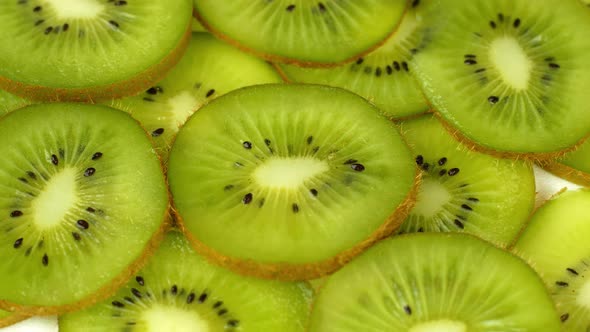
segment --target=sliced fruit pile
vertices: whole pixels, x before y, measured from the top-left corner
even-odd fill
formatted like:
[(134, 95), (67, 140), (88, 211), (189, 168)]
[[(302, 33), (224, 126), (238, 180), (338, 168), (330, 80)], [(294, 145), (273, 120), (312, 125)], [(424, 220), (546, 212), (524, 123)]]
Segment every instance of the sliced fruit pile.
[(590, 11), (586, 0), (332, 0), (314, 1), (292, 0), (8, 0), (0, 2), (0, 271), (0, 328), (34, 316), (59, 315), (59, 331), (340, 332), (499, 332), (590, 331), (590, 191), (563, 191), (542, 203), (536, 190), (541, 168), (582, 186), (590, 186), (590, 98), (587, 91), (590, 86)]

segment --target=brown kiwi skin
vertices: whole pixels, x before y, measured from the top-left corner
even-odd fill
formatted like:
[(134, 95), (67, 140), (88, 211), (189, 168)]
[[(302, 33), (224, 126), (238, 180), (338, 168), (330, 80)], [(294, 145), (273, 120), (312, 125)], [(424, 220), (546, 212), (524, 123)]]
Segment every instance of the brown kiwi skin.
[(554, 160), (550, 160), (552, 161), (540, 162), (539, 161), (538, 165), (545, 170), (566, 180), (579, 185), (586, 187), (590, 187), (590, 174), (582, 171), (578, 170)]
[(6, 327), (15, 324), (31, 317), (31, 316), (19, 313), (13, 313), (12, 315), (0, 320), (0, 328)]
[(562, 150), (547, 152), (543, 152), (539, 153), (535, 152), (522, 152), (524, 153), (505, 151), (499, 151), (479, 144), (470, 139), (449, 123), (444, 118), (440, 113), (431, 106), (432, 112), (435, 116), (454, 139), (465, 145), (468, 149), (493, 156), (497, 158), (505, 159), (524, 160), (540, 163), (557, 159), (562, 157), (566, 154), (575, 150), (587, 140), (590, 136), (590, 134), (582, 138), (572, 146), (566, 148)]
[(11, 80), (0, 76), (0, 89), (32, 101), (51, 102), (59, 102), (63, 101), (76, 102), (85, 102), (92, 103), (131, 96), (146, 90), (156, 82), (161, 80), (179, 61), (187, 48), (192, 35), (192, 21), (189, 20), (189, 25), (176, 47), (158, 63), (152, 66), (141, 73), (133, 77), (128, 80), (116, 82), (111, 84), (82, 88), (54, 88), (43, 86), (31, 85)]
[[(327, 68), (340, 66), (355, 61), (359, 58), (367, 55), (387, 42), (388, 39), (396, 33), (410, 5), (411, 0), (408, 0), (401, 17), (391, 32), (384, 37), (380, 42), (359, 54), (353, 56), (344, 60), (330, 63), (326, 62), (319, 62), (296, 59), (278, 55), (264, 53), (253, 49), (240, 43), (212, 27), (198, 12), (196, 8), (193, 9), (193, 15), (206, 30), (218, 38), (245, 52), (252, 54), (257, 57), (264, 59), (272, 63), (279, 63), (293, 65), (301, 67), (318, 68)], [(279, 70), (280, 75), (285, 79), (282, 72)]]
[[(144, 267), (164, 239), (167, 232), (175, 226), (175, 220), (171, 204), (172, 200), (172, 196), (169, 187), (167, 176), (165, 175), (163, 162), (160, 156), (154, 152), (158, 159), (160, 166), (163, 173), (168, 197), (167, 202), (167, 206), (161, 219), (162, 223), (158, 229), (149, 240), (139, 256), (123, 271), (112, 279), (110, 283), (102, 287), (94, 293), (83, 299), (77, 302), (64, 305), (51, 306), (24, 305), (0, 299), (0, 309), (11, 312), (18, 312), (14, 316), (8, 317), (6, 321), (12, 324), (32, 316), (46, 316), (59, 315), (84, 309), (98, 303), (106, 300), (111, 297)], [(153, 137), (142, 127), (147, 138), (153, 146)], [(137, 120), (133, 119), (138, 125), (142, 126)], [(1, 328), (4, 321), (0, 320), (0, 326)], [(19, 320), (12, 322), (10, 318)]]
[(418, 190), (421, 182), (421, 172), (417, 167), (413, 186), (402, 203), (398, 205), (393, 213), (382, 223), (380, 227), (367, 238), (354, 246), (328, 259), (318, 262), (303, 264), (279, 263), (263, 263), (247, 259), (242, 259), (225, 255), (201, 242), (188, 230), (182, 217), (173, 206), (172, 208), (175, 214), (178, 225), (196, 251), (212, 263), (240, 274), (265, 279), (288, 281), (300, 281), (319, 278), (333, 273), (375, 243), (389, 236), (398, 229), (406, 218), (416, 202)]

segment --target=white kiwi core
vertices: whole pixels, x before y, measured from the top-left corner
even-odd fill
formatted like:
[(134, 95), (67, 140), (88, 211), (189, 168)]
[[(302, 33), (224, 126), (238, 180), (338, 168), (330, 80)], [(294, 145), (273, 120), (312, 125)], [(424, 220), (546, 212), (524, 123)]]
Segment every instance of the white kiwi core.
[(303, 157), (298, 158), (273, 158), (266, 161), (255, 169), (253, 175), (254, 180), (262, 187), (280, 189), (294, 189), (304, 184), (305, 181), (329, 170), (329, 166), (327, 162), (313, 158)]
[(142, 316), (142, 319), (145, 324), (146, 332), (161, 332), (165, 331), (172, 332), (210, 332), (211, 330), (207, 321), (195, 312), (191, 312), (172, 307), (162, 306), (155, 306), (145, 311)]
[(174, 125), (178, 127), (182, 126), (194, 111), (200, 107), (201, 103), (188, 91), (185, 90), (167, 100), (167, 103), (173, 116)]
[(587, 309), (590, 309), (590, 281), (586, 281), (580, 288), (577, 296), (576, 299), (577, 304)]
[(426, 218), (431, 218), (440, 212), (443, 208), (443, 206), (450, 202), (452, 196), (444, 185), (432, 178), (427, 177), (424, 178), (419, 190), (416, 204), (412, 212), (413, 214), (422, 216)]
[(529, 83), (533, 63), (529, 58), (524, 50), (520, 45), (517, 40), (509, 36), (503, 36), (493, 40), (489, 48), (489, 57), (494, 66), (506, 84), (517, 90), (525, 90)]
[(419, 323), (413, 326), (408, 332), (467, 332), (467, 326), (463, 322), (450, 320), (437, 320), (435, 321), (431, 321), (427, 322)]
[(47, 0), (47, 2), (54, 11), (59, 19), (89, 19), (97, 17), (102, 13), (105, 8), (103, 4), (96, 0)]
[(54, 227), (60, 224), (69, 210), (76, 205), (78, 197), (77, 192), (76, 177), (77, 173), (75, 168), (64, 168), (58, 173), (52, 176), (37, 198), (32, 201), (32, 208), (34, 212), (33, 219), (35, 224), (41, 229), (46, 229)]

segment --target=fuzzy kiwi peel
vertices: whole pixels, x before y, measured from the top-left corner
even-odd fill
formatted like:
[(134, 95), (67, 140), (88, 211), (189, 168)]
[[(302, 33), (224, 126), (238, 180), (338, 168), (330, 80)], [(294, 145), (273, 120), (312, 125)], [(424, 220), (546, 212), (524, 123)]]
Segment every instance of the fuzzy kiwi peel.
[(258, 279), (239, 275), (209, 263), (195, 252), (180, 232), (173, 230), (167, 234), (165, 239), (148, 264), (111, 298), (88, 309), (64, 315), (59, 318), (60, 331), (67, 332), (86, 331), (90, 329), (96, 332), (118, 330), (131, 326), (136, 329), (148, 331), (270, 331), (303, 332), (309, 313), (309, 309), (313, 292), (307, 283), (303, 282), (292, 283)]
[[(1, 180), (5, 185), (0, 192), (4, 203), (0, 204), (0, 213), (6, 216), (0, 235), (0, 255), (7, 258), (0, 267), (0, 308), (32, 315), (50, 315), (78, 309), (91, 304), (112, 293), (143, 263), (159, 242), (165, 229), (169, 206), (168, 192), (160, 163), (144, 130), (127, 114), (104, 106), (83, 104), (66, 104), (55, 103), (33, 105), (11, 112), (0, 120), (1, 138), (6, 144), (1, 150), (8, 158), (0, 162)], [(68, 275), (68, 283), (63, 282), (63, 274)], [(119, 144), (123, 136), (126, 144)], [(113, 233), (115, 226), (118, 237)]]
[[(11, 47), (0, 48), (0, 88), (30, 100), (47, 101), (78, 101), (93, 102), (135, 94), (148, 88), (174, 66), (182, 55), (189, 41), (191, 32), (191, 0), (176, 0), (172, 3), (161, 1), (111, 1), (104, 3), (93, 1), (81, 2), (76, 6), (60, 1), (31, 0), (27, 1), (6, 1), (0, 4), (0, 21), (4, 22), (0, 34), (0, 43)], [(23, 42), (13, 43), (17, 35)], [(167, 10), (171, 15), (158, 15)], [(162, 27), (166, 27), (166, 31), (161, 31)]]
[(248, 275), (289, 280), (316, 278), (334, 271), (360, 252), (393, 232), (405, 218), (415, 200), (419, 175), (410, 153), (394, 125), (379, 113), (377, 109), (358, 96), (342, 89), (316, 85), (292, 84), (268, 84), (236, 90), (216, 99), (192, 115), (177, 136), (172, 149), (168, 166), (168, 178), (179, 223), (197, 250), (219, 264)]
[[(194, 0), (195, 8), (193, 14), (205, 28), (219, 38), (245, 51), (272, 62), (292, 64), (307, 67), (329, 67), (353, 61), (379, 47), (395, 32), (408, 5), (408, 1), (396, 0), (364, 0), (353, 3), (326, 1), (293, 4), (292, 2), (283, 0), (254, 3), (247, 0), (235, 1), (230, 5), (212, 0), (200, 1)], [(283, 26), (287, 27), (288, 31), (281, 31)], [(226, 17), (234, 17), (234, 20), (227, 20)], [(281, 43), (288, 39), (292, 43)], [(244, 20), (249, 24), (241, 24)], [(313, 42), (305, 41), (312, 38)]]

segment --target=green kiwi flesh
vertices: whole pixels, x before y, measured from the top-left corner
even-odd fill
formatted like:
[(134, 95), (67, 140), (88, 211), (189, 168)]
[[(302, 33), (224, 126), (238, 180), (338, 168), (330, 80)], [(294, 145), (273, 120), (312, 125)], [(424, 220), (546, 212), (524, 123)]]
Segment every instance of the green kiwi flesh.
[(111, 298), (85, 310), (64, 315), (59, 318), (59, 328), (61, 332), (104, 331), (185, 331), (216, 332), (228, 331), (257, 332), (270, 331), (303, 332), (309, 313), (312, 291), (306, 283), (290, 283), (258, 279), (242, 276), (210, 264), (194, 252), (185, 238), (179, 232), (173, 232), (167, 236), (146, 267), (143, 269)]
[(586, 332), (590, 327), (590, 262), (590, 249), (587, 242), (590, 237), (590, 190), (566, 191), (552, 199), (539, 208), (513, 248), (514, 252), (521, 256), (531, 264), (543, 278), (550, 291), (563, 324), (563, 331), (574, 332)]
[(281, 82), (280, 76), (273, 67), (264, 61), (241, 51), (216, 39), (210, 34), (206, 32), (198, 32), (193, 34), (187, 50), (177, 65), (166, 75), (164, 79), (137, 96), (111, 101), (110, 106), (129, 112), (151, 135), (154, 141), (157, 152), (166, 160), (171, 144), (178, 130), (192, 113), (211, 100), (232, 90), (249, 85)]
[[(43, 88), (54, 89), (56, 99), (60, 90), (81, 89), (92, 100), (92, 90), (127, 81), (144, 73), (158, 64), (177, 49), (190, 25), (192, 4), (190, 0), (174, 0), (170, 1), (156, 0), (113, 1), (101, 0), (16, 0), (0, 2), (0, 45), (11, 45), (0, 49), (0, 87), (18, 94), (26, 93), (31, 97), (37, 96), (34, 91)], [(152, 78), (144, 77), (147, 82)]]
[[(450, 125), (460, 131), (465, 138), (488, 150), (520, 155), (538, 154), (538, 159), (553, 156), (577, 143), (590, 132), (590, 119), (587, 115), (587, 88), (590, 84), (590, 40), (587, 36), (590, 26), (588, 14), (577, 1), (539, 0), (532, 7), (528, 1), (499, 0), (470, 2), (457, 0), (440, 0), (440, 14), (427, 21), (431, 24), (423, 29), (429, 43), (413, 57), (412, 68), (432, 105)], [(566, 39), (562, 31), (568, 31)]]
[(210, 31), (223, 38), (268, 59), (284, 62), (293, 62), (309, 65), (315, 65), (343, 62), (375, 47), (391, 33), (400, 21), (408, 1), (398, 0), (373, 0), (341, 1), (336, 0), (308, 1), (279, 0), (267, 1), (235, 0), (231, 1), (205, 0), (194, 0), (195, 11), (202, 22)]
[[(410, 152), (393, 124), (380, 114), (378, 110), (359, 96), (342, 89), (317, 85), (269, 84), (235, 90), (213, 101), (194, 114), (181, 129), (171, 150), (168, 168), (169, 183), (175, 207), (186, 230), (198, 241), (217, 252), (214, 258), (222, 263), (228, 257), (241, 261), (253, 261), (260, 264), (284, 264), (280, 278), (303, 278), (310, 279), (342, 264), (350, 255), (324, 263), (347, 250), (379, 239), (373, 234), (384, 227), (390, 232), (398, 225), (396, 210), (405, 208), (413, 191), (416, 170)], [(263, 266), (254, 272), (237, 269), (244, 273), (265, 274)], [(316, 271), (302, 272), (310, 265), (318, 266)]]
[(409, 59), (420, 46), (416, 31), (422, 20), (421, 12), (426, 5), (428, 9), (428, 3), (415, 1), (405, 14), (396, 32), (381, 46), (365, 56), (358, 59), (354, 62), (336, 67), (322, 68), (307, 68), (286, 64), (280, 65), (280, 69), (289, 81), (304, 83), (314, 83), (340, 87), (354, 92), (369, 100), (382, 110), (387, 117), (398, 118), (426, 112), (429, 108), (425, 98), (418, 84), (409, 72)]
[(570, 181), (586, 186), (590, 186), (590, 141), (587, 140), (577, 147), (574, 151), (566, 153), (561, 157), (555, 160), (540, 164), (546, 169)]
[(0, 161), (0, 213), (3, 221), (0, 226), (0, 306), (10, 310), (22, 308), (23, 312), (49, 314), (78, 308), (77, 303), (87, 303), (100, 296), (99, 291), (117, 286), (115, 282), (141, 257), (154, 235), (161, 227), (168, 208), (168, 194), (160, 163), (145, 132), (128, 114), (104, 106), (54, 103), (28, 106), (10, 113), (0, 120), (0, 153), (3, 157)]
[(424, 170), (416, 204), (398, 232), (467, 232), (494, 243), (501, 247), (507, 247), (516, 237), (531, 213), (535, 202), (535, 181), (531, 162), (495, 158), (491, 156), (473, 151), (456, 141), (433, 115), (428, 115), (402, 122), (401, 129), (406, 141), (414, 153), (417, 165)]
[(401, 235), (386, 239), (372, 247), (331, 276), (317, 295), (311, 315), (309, 332), (338, 332), (357, 331), (370, 332), (393, 331), (424, 332), (496, 332), (501, 331), (560, 332), (559, 320), (549, 296), (541, 280), (531, 268), (515, 256), (475, 237), (463, 234), (435, 233)]

